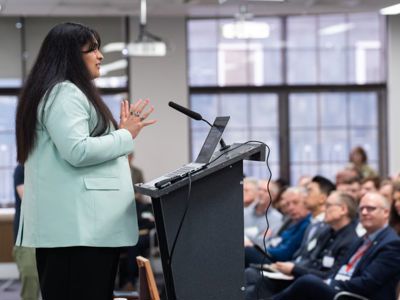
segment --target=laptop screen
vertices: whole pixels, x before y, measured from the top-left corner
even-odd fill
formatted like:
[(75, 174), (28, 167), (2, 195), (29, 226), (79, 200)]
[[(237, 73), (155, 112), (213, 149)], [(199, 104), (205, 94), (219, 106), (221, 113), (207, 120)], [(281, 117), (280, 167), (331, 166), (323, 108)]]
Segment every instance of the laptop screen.
[(212, 156), (221, 138), (227, 124), (230, 118), (229, 116), (225, 116), (223, 117), (216, 117), (216, 118), (213, 125), (210, 130), (206, 139), (205, 140), (203, 145), (197, 158), (195, 161), (197, 163), (208, 163)]

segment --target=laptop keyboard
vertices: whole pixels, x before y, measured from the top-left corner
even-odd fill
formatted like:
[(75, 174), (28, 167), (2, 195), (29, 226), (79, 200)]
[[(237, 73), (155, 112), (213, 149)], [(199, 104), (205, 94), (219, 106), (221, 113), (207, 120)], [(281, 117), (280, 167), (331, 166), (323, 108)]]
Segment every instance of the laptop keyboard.
[(196, 166), (197, 167), (190, 166), (184, 166), (174, 171), (167, 174), (166, 177), (170, 177), (171, 178), (177, 176), (183, 176), (194, 171), (200, 167)]

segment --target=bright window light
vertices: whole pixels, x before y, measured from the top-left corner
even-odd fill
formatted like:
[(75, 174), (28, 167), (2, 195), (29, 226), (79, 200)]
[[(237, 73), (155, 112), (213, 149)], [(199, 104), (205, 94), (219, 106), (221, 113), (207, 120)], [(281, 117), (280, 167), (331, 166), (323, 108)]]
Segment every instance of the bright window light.
[(338, 24), (326, 27), (319, 30), (319, 35), (332, 35), (342, 33), (350, 30), (354, 28), (354, 25), (350, 23), (340, 23), (342, 24)]
[(230, 23), (222, 25), (222, 34), (224, 38), (229, 39), (264, 39), (269, 37), (270, 33), (270, 28), (267, 23), (247, 21), (238, 21)]
[(400, 14), (400, 3), (398, 4), (386, 7), (381, 9), (380, 12), (383, 15), (395, 15)]

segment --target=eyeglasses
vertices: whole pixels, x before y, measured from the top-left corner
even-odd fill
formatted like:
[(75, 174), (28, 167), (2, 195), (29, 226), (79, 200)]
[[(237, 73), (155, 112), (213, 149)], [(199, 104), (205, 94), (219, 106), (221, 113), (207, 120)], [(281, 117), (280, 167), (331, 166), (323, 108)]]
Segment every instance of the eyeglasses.
[(379, 209), (377, 208), (383, 209), (383, 207), (375, 206), (371, 206), (365, 205), (367, 206), (360, 206), (359, 208), (359, 212), (363, 212), (364, 208), (367, 212), (367, 213), (371, 213), (375, 211), (377, 209)]

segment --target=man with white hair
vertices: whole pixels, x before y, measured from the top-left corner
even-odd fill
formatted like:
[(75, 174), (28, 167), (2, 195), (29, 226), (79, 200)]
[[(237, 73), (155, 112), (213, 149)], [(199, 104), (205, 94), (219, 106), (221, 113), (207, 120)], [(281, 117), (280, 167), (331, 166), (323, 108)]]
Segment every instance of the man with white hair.
[[(308, 210), (305, 205), (305, 191), (303, 188), (293, 187), (286, 190), (281, 196), (286, 199), (288, 207), (288, 214), (292, 221), (291, 225), (278, 236), (271, 239), (268, 243), (267, 248), (262, 250), (268, 253), (269, 260), (276, 261), (287, 261), (292, 259), (293, 255), (299, 247), (300, 245), (305, 231), (310, 222), (310, 215)], [(266, 254), (261, 252), (257, 247), (245, 247), (245, 266), (248, 267), (250, 263), (258, 263), (267, 262)]]
[(271, 205), (276, 198), (279, 192), (278, 186), (272, 181), (269, 184), (268, 180), (258, 180), (258, 197), (253, 208), (245, 217), (245, 246), (253, 246), (255, 243), (262, 247), (265, 232), (267, 229), (267, 224), (266, 217), (268, 220), (268, 227), (267, 238), (275, 235), (282, 224), (283, 215)]
[(390, 299), (395, 299), (396, 286), (400, 278), (400, 239), (392, 228), (388, 226), (390, 207), (388, 200), (377, 192), (372, 192), (364, 195), (361, 200), (359, 206), (360, 221), (366, 231), (366, 235), (358, 239), (355, 243), (341, 267), (329, 279), (325, 281), (313, 275), (307, 275), (299, 278), (291, 286), (275, 296), (271, 299), (278, 300), (289, 299), (293, 300), (302, 299), (315, 300), (324, 299), (328, 300), (334, 298), (337, 293), (344, 291), (361, 295), (373, 300)]

